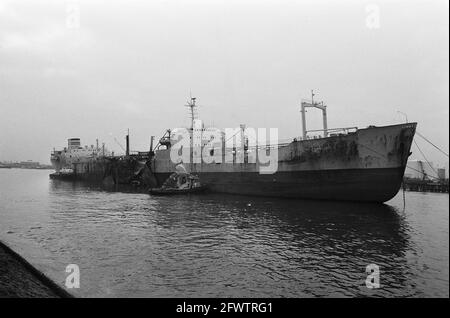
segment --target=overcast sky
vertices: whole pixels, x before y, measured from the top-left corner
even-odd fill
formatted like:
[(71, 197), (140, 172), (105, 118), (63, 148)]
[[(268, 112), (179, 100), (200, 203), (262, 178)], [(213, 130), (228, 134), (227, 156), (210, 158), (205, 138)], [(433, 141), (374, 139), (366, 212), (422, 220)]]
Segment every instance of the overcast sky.
[[(165, 129), (188, 125), (188, 116), (185, 104), (191, 92), (198, 100), (200, 117), (209, 125), (220, 127), (237, 127), (241, 122), (253, 127), (278, 127), (281, 139), (301, 135), (300, 99), (310, 97), (311, 88), (328, 106), (329, 127), (384, 125), (404, 122), (406, 118), (397, 111), (406, 113), (409, 121), (417, 121), (420, 132), (448, 152), (449, 138), (449, 22), (447, 0), (401, 1), (265, 1), (231, 0), (185, 1), (40, 1), (0, 0), (0, 160), (36, 160), (48, 164), (50, 151), (64, 147), (69, 137), (80, 137), (83, 144), (95, 144), (96, 137), (117, 153), (121, 150), (114, 140), (114, 136), (123, 144), (126, 131), (130, 127), (132, 150), (148, 150), (150, 135), (161, 136)], [(448, 159), (421, 140), (416, 140), (429, 159), (443, 166)], [(321, 129), (320, 111), (308, 111), (308, 129)], [(422, 159), (420, 153), (413, 147), (413, 158)]]

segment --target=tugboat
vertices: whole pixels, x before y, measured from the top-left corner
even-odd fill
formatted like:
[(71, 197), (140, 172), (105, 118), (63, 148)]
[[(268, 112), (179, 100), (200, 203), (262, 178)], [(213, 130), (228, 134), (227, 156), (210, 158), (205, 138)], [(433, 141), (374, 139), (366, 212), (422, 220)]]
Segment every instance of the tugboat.
[(65, 168), (60, 169), (60, 170), (49, 175), (50, 179), (70, 180), (74, 180), (75, 178), (75, 174), (73, 170), (74, 169), (66, 168)]
[(186, 172), (186, 170), (182, 164), (176, 165), (176, 171), (170, 175), (168, 179), (164, 182), (162, 186), (158, 188), (150, 188), (149, 191), (150, 194), (162, 195), (183, 194), (196, 193), (204, 191), (206, 188), (202, 186), (198, 177), (192, 174)]

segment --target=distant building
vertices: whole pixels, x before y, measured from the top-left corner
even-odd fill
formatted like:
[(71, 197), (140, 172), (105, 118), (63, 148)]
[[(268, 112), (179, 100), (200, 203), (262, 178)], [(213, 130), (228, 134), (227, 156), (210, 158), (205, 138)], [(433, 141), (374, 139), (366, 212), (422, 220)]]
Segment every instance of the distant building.
[(441, 180), (445, 180), (446, 178), (446, 172), (445, 168), (438, 168), (437, 170), (438, 178)]
[(19, 164), (20, 167), (25, 168), (37, 168), (41, 165), (40, 164), (39, 162), (35, 162), (30, 160), (26, 161), (21, 161)]

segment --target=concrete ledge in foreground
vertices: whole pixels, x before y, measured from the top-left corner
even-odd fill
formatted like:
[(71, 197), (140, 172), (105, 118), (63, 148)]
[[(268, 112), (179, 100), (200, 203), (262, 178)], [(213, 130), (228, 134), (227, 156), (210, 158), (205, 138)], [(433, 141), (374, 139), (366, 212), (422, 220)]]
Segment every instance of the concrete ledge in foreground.
[(5, 244), (0, 241), (0, 298), (72, 298), (73, 296), (56, 284), (22, 257)]

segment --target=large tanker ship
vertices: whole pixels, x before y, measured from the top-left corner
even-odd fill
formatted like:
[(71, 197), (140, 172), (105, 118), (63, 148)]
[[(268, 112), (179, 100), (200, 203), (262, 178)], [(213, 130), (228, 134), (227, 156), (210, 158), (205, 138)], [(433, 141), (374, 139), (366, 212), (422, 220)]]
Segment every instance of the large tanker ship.
[[(417, 123), (410, 123), (378, 127), (327, 129), (326, 106), (313, 100), (302, 102), (302, 113), (303, 135), (284, 143), (249, 146), (244, 133), (245, 127), (241, 126), (241, 145), (227, 149), (225, 137), (218, 140), (214, 148), (207, 142), (200, 142), (200, 151), (197, 155), (193, 146), (195, 133), (208, 134), (208, 128), (195, 128), (195, 97), (187, 103), (191, 110), (192, 125), (188, 130), (191, 145), (189, 160), (182, 163), (188, 172), (197, 175), (201, 181), (210, 191), (237, 194), (307, 199), (385, 202), (395, 196), (400, 189)], [(52, 162), (56, 168), (70, 169), (71, 175), (74, 179), (115, 183), (132, 183), (150, 187), (160, 186), (173, 173), (180, 162), (172, 158), (178, 141), (173, 138), (173, 132), (169, 129), (155, 146), (151, 145), (149, 152), (130, 154), (127, 135), (127, 147), (125, 156), (113, 156), (101, 152), (98, 147), (89, 157), (78, 157), (73, 160), (66, 160), (64, 165), (56, 164), (62, 161), (60, 152), (52, 152)], [(311, 131), (306, 130), (306, 110), (309, 107), (322, 109), (324, 126), (319, 136), (311, 137)], [(263, 164), (253, 158), (262, 152), (276, 151), (276, 170), (269, 172), (261, 173)], [(201, 157), (206, 151), (214, 154), (214, 162), (205, 162)]]

